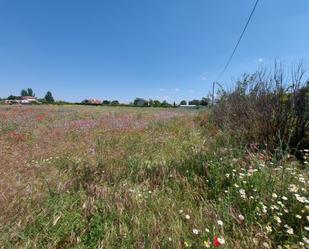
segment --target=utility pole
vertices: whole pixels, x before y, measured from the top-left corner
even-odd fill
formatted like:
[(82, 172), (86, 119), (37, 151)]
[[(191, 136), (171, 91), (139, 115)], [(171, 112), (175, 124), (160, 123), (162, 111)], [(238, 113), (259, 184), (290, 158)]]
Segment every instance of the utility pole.
[(215, 82), (213, 82), (212, 95), (212, 107), (214, 104), (214, 98), (215, 86)]
[(224, 90), (223, 86), (219, 83), (217, 82), (213, 82), (212, 97), (212, 107), (214, 105), (214, 101), (215, 87), (216, 83), (224, 92)]

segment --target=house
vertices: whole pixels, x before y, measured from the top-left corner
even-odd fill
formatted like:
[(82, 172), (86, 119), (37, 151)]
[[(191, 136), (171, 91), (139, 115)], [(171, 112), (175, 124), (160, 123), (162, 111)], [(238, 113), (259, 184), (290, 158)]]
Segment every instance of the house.
[(20, 100), (4, 100), (4, 104), (8, 105), (19, 104), (20, 104)]
[(4, 100), (4, 104), (12, 105), (13, 104), (24, 105), (36, 103), (40, 103), (37, 100), (37, 98), (32, 96), (20, 96), (22, 97), (18, 97), (15, 99), (10, 99)]
[(87, 99), (83, 101), (84, 104), (91, 105), (100, 105), (104, 102), (102, 100), (94, 99)]
[(32, 96), (21, 96), (21, 103), (30, 103), (37, 102), (37, 98)]

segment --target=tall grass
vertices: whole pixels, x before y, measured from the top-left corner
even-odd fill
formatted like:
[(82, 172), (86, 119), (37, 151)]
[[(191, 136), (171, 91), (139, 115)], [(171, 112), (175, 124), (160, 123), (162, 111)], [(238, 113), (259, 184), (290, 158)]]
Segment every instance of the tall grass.
[(293, 66), (290, 73), (286, 73), (282, 65), (275, 63), (273, 69), (261, 69), (252, 74), (245, 74), (236, 83), (235, 87), (228, 91), (222, 92), (218, 102), (213, 109), (213, 118), (216, 124), (241, 142), (249, 147), (257, 149), (266, 149), (271, 152), (279, 154), (283, 151), (290, 150), (295, 151), (309, 147), (309, 136), (308, 132), (309, 124), (309, 81), (304, 77), (305, 72), (301, 64)]
[[(135, 116), (140, 125), (136, 125), (136, 119), (128, 119), (128, 111), (120, 110), (112, 115), (108, 115), (111, 125), (106, 126), (107, 122), (100, 123), (102, 116), (101, 109), (59, 107), (61, 112), (53, 113), (52, 109), (48, 109), (50, 117), (45, 125), (41, 119), (38, 124), (42, 129), (27, 146), (36, 146), (42, 138), (41, 146), (30, 153), (24, 153), (22, 158), (27, 159), (27, 169), (36, 169), (31, 181), (26, 181), (24, 195), (5, 204), (0, 217), (0, 248), (151, 248), (244, 248), (248, 249), (269, 248), (304, 248), (308, 240), (308, 171), (292, 156), (271, 160), (266, 153), (249, 151), (243, 146), (228, 140), (228, 133), (222, 131), (212, 122), (205, 119), (209, 114), (185, 113), (180, 116), (167, 114), (169, 119), (153, 119), (153, 115), (162, 117), (163, 113), (150, 113), (132, 109), (139, 114)], [(0, 141), (8, 148), (15, 148), (20, 155), (26, 141), (12, 141), (8, 133), (8, 137), (1, 137)], [(73, 121), (72, 126), (58, 126), (64, 111), (68, 120)], [(6, 157), (8, 162), (16, 160), (7, 150)], [(59, 150), (51, 150), (50, 146), (55, 147), (59, 146)], [(302, 151), (308, 159), (309, 151)], [(44, 140), (49, 132), (54, 135)], [(90, 116), (97, 122), (89, 121)], [(40, 110), (35, 108), (34, 113)]]

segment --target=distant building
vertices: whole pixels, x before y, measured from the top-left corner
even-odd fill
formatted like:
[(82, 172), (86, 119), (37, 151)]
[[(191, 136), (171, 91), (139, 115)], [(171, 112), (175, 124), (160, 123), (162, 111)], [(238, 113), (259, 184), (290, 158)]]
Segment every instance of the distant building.
[(21, 96), (20, 104), (29, 104), (36, 103), (38, 102), (36, 97), (30, 96)]
[(19, 104), (20, 104), (20, 100), (4, 100), (4, 104), (8, 105)]
[(84, 104), (93, 105), (100, 105), (104, 102), (102, 100), (94, 99), (87, 99), (83, 101)]
[(21, 96), (21, 100), (25, 100), (31, 102), (37, 102), (37, 98), (32, 96)]
[(39, 103), (36, 97), (30, 96), (21, 96), (20, 99), (6, 100), (3, 102), (6, 104), (11, 105), (15, 104), (24, 105), (36, 103)]

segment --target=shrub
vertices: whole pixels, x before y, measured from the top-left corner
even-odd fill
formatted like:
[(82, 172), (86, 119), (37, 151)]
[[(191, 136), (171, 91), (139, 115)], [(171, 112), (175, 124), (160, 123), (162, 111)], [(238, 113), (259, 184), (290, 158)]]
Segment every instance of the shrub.
[(269, 151), (278, 153), (284, 150), (308, 147), (309, 143), (307, 130), (309, 125), (309, 103), (308, 105), (309, 84), (304, 79), (304, 70), (301, 64), (292, 67), (292, 71), (290, 77), (286, 77), (283, 67), (275, 63), (274, 68), (270, 70), (265, 69), (261, 69), (252, 74), (244, 74), (241, 79), (237, 81), (234, 89), (227, 91), (222, 91), (218, 102), (213, 109), (213, 117), (214, 121), (220, 128), (229, 132), (233, 137), (252, 148), (265, 149)]

